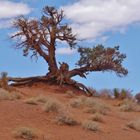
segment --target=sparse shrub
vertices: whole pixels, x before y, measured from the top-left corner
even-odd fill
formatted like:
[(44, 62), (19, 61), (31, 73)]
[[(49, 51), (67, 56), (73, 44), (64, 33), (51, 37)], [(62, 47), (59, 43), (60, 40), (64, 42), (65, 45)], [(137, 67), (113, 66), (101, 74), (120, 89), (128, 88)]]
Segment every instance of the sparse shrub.
[(93, 107), (86, 110), (87, 113), (92, 113), (90, 114), (99, 113), (103, 115), (107, 115), (107, 114), (109, 110), (109, 109), (99, 105), (100, 106)]
[(115, 88), (114, 91), (114, 95), (115, 99), (119, 99), (123, 100), (124, 99), (131, 99), (132, 97), (131, 91), (129, 90), (124, 89), (120, 90)]
[(94, 114), (95, 113), (99, 113), (103, 115), (107, 115), (108, 111), (110, 110), (110, 108), (104, 104), (98, 103), (96, 104), (95, 105), (95, 106), (89, 108), (85, 111), (88, 113)]
[(49, 98), (46, 102), (43, 107), (43, 110), (46, 112), (58, 112), (62, 110), (63, 108), (62, 102), (61, 104), (58, 100), (57, 100)]
[(42, 95), (39, 96), (33, 97), (32, 97), (25, 100), (24, 101), (25, 103), (30, 104), (37, 105), (39, 101), (41, 103), (46, 103), (47, 101), (47, 97)]
[(99, 127), (97, 123), (92, 121), (85, 121), (82, 125), (83, 128), (88, 130), (93, 131), (95, 132), (99, 130)]
[(77, 121), (68, 115), (64, 114), (59, 114), (56, 118), (56, 123), (61, 125), (65, 124), (66, 125), (76, 125), (79, 123)]
[(140, 102), (140, 93), (137, 93), (135, 96), (135, 98), (139, 104)]
[(133, 101), (129, 99), (125, 99), (121, 105), (120, 106), (120, 110), (123, 111), (128, 112), (133, 111), (137, 111), (135, 112), (140, 111), (140, 107)]
[(35, 100), (38, 102), (42, 103), (46, 103), (48, 99), (47, 98), (46, 96), (41, 95), (36, 97), (35, 96)]
[(6, 89), (8, 89), (8, 85), (7, 74), (8, 76), (7, 72), (1, 72), (0, 76), (1, 74), (0, 79), (0, 87)]
[(118, 98), (123, 99), (131, 99), (132, 98), (131, 91), (130, 90), (122, 89), (120, 93), (120, 97)]
[(93, 114), (97, 112), (96, 108), (92, 107), (93, 108), (89, 108), (83, 112), (88, 113), (89, 113)]
[(96, 113), (92, 116), (91, 116), (90, 120), (99, 122), (103, 122), (103, 118), (101, 114), (100, 113)]
[(85, 97), (82, 96), (76, 99), (71, 100), (70, 102), (70, 106), (74, 108), (77, 108), (83, 106), (86, 99), (85, 98), (87, 97), (83, 96)]
[(88, 107), (92, 107), (96, 105), (97, 103), (98, 105), (98, 100), (95, 99), (90, 97), (87, 97), (85, 101), (84, 100), (84, 105)]
[(70, 98), (74, 98), (75, 96), (74, 92), (70, 90), (66, 91), (66, 97)]
[(71, 106), (75, 108), (87, 106), (87, 107), (91, 107), (95, 105), (96, 104), (96, 100), (93, 98), (84, 96), (80, 96), (79, 98), (71, 100), (70, 105)]
[(18, 128), (17, 128), (12, 132), (15, 138), (22, 138), (27, 140), (31, 140), (38, 137), (36, 131), (34, 129), (26, 127), (20, 127)]
[(120, 95), (120, 99), (126, 99), (127, 97), (127, 91), (124, 89), (122, 89)]
[(0, 100), (14, 100), (22, 98), (21, 97), (21, 95), (17, 92), (8, 92), (7, 90), (0, 88)]
[(34, 97), (30, 98), (27, 99), (23, 101), (25, 102), (25, 103), (33, 105), (37, 105), (38, 104)]
[(113, 90), (115, 99), (118, 99), (120, 95), (119, 90), (116, 88)]
[(120, 106), (120, 110), (126, 112), (128, 112), (133, 111), (133, 107), (132, 104), (124, 104)]
[(135, 130), (140, 131), (140, 119), (136, 120), (135, 120), (128, 123), (127, 126), (128, 127)]
[(82, 107), (88, 107), (88, 109), (84, 112), (91, 113), (95, 113), (96, 112), (106, 115), (109, 110), (109, 107), (102, 103), (100, 103), (100, 101), (90, 97), (86, 97), (84, 96), (73, 100), (71, 100), (70, 105), (71, 106), (75, 108)]

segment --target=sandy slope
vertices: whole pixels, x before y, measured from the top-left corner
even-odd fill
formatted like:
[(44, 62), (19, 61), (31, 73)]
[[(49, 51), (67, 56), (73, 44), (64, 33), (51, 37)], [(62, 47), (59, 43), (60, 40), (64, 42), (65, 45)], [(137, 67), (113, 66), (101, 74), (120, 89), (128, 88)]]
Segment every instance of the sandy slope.
[(68, 98), (68, 96), (63, 92), (67, 89), (60, 90), (59, 88), (55, 88), (54, 86), (49, 87), (51, 86), (39, 85), (41, 86), (35, 86), (28, 88), (29, 87), (24, 88), (20, 88), (18, 89), (24, 93), (24, 98), (17, 100), (13, 101), (9, 101), (5, 100), (0, 101), (0, 140), (15, 140), (15, 139), (12, 134), (12, 131), (19, 126), (25, 126), (34, 128), (38, 130), (39, 134), (39, 140), (139, 140), (140, 138), (140, 132), (131, 129), (126, 127), (126, 123), (132, 120), (136, 119), (140, 117), (140, 112), (129, 112), (125, 113), (120, 111), (118, 107), (113, 105), (118, 104), (118, 101), (101, 99), (96, 99), (100, 102), (103, 102), (109, 106), (111, 110), (110, 110), (108, 114), (103, 116), (104, 118), (103, 117), (104, 122), (103, 123), (99, 123), (100, 129), (101, 130), (97, 132), (93, 132), (88, 130), (83, 129), (81, 125), (74, 126), (60, 125), (56, 124), (55, 121), (56, 113), (47, 113), (42, 110), (42, 104), (34, 105), (26, 104), (22, 101), (26, 98), (33, 96), (43, 95), (49, 97), (55, 98), (62, 102), (65, 106), (68, 106), (68, 108), (67, 108), (71, 114), (78, 122), (82, 122), (89, 118), (90, 114), (84, 112), (85, 108), (73, 108), (69, 107), (68, 105), (68, 104), (72, 98)]

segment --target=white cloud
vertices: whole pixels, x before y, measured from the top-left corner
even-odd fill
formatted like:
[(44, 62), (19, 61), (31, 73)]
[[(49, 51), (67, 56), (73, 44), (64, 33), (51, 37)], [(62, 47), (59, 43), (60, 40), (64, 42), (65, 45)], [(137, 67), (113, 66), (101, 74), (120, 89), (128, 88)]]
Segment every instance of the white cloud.
[(68, 19), (72, 20), (72, 25), (71, 25), (75, 33), (77, 33), (78, 37), (81, 39), (94, 39), (103, 35), (105, 32), (110, 31), (117, 31), (124, 32), (126, 27), (131, 24), (138, 22), (140, 22), (140, 0), (92, 0), (79, 0), (79, 1), (67, 6), (62, 7), (64, 10), (65, 14)]
[(76, 49), (72, 49), (67, 47), (62, 47), (64, 48), (59, 48), (56, 50), (56, 54), (66, 55), (70, 55), (76, 53)]
[(20, 2), (13, 2), (6, 0), (0, 0), (0, 6), (1, 4), (0, 11), (0, 28), (5, 28), (10, 27), (11, 23), (11, 19), (20, 15), (25, 15), (30, 13), (31, 12), (31, 8), (27, 7), (29, 6), (25, 4)]
[(0, 2), (0, 6), (1, 4), (0, 11), (0, 19), (6, 18), (10, 18), (18, 16), (24, 14), (22, 15), (30, 13), (31, 10), (26, 4), (22, 3), (12, 2), (7, 0), (3, 0), (1, 1)]

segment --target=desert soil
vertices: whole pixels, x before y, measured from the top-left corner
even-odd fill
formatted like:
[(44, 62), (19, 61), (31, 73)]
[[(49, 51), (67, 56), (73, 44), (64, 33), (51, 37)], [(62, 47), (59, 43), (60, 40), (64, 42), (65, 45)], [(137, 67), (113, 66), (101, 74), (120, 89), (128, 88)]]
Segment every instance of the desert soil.
[[(64, 88), (59, 89), (54, 86), (49, 86), (43, 84), (29, 87), (21, 87), (17, 89), (22, 92), (22, 98), (18, 100), (8, 101), (10, 100), (0, 100), (0, 140), (15, 140), (15, 139), (12, 133), (14, 129), (20, 126), (24, 126), (34, 128), (38, 130), (39, 136), (38, 140), (140, 140), (140, 132), (126, 127), (126, 125), (129, 121), (140, 118), (140, 112), (120, 112), (118, 105), (120, 101), (108, 99), (99, 99), (95, 97), (99, 102), (103, 102), (110, 107), (110, 111), (105, 115), (103, 115), (103, 122), (99, 123), (100, 131), (95, 132), (83, 129), (80, 123), (81, 123), (90, 118), (91, 114), (85, 112), (85, 108), (73, 108), (68, 105), (71, 100), (80, 96), (80, 94), (73, 96), (75, 97), (69, 97), (66, 92), (68, 90)], [(79, 123), (79, 125), (73, 126), (63, 125), (59, 125), (55, 123), (55, 118), (57, 114), (52, 112), (48, 113), (42, 110), (42, 104), (35, 105), (27, 104), (24, 101), (26, 98), (42, 95), (48, 97), (54, 98), (62, 102), (67, 108), (70, 113)]]

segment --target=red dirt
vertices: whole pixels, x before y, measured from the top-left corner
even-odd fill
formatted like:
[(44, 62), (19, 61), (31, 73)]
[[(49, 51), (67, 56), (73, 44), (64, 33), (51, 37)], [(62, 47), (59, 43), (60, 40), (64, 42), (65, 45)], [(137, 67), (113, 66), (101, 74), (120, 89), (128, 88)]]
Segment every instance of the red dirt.
[[(56, 124), (54, 120), (57, 114), (53, 113), (47, 113), (43, 111), (40, 104), (38, 105), (33, 105), (27, 104), (22, 101), (25, 99), (20, 99), (18, 100), (12, 101), (8, 101), (4, 100), (0, 101), (0, 140), (16, 140), (13, 136), (12, 131), (19, 126), (25, 126), (37, 129), (39, 131), (40, 135), (38, 139), (41, 140), (94, 140), (92, 139), (99, 140), (139, 140), (140, 138), (140, 132), (127, 128), (126, 125), (129, 121), (133, 120), (140, 117), (140, 112), (130, 112), (126, 113), (119, 111), (118, 107), (113, 105), (117, 103), (118, 102), (113, 100), (97, 99), (101, 102), (104, 102), (109, 106), (111, 107), (111, 111), (106, 115), (104, 117), (104, 122), (99, 124), (101, 131), (97, 132), (93, 132), (88, 130), (83, 129), (81, 125), (73, 126), (60, 125)], [(50, 86), (42, 84), (30, 87), (22, 87), (17, 89), (19, 90), (25, 94), (23, 98), (28, 98), (34, 96), (42, 95), (47, 96), (58, 99), (66, 105), (73, 98), (68, 98), (66, 94), (65, 95), (66, 88), (59, 88), (54, 86)], [(68, 107), (73, 117), (80, 122), (82, 122), (86, 119), (88, 119), (91, 115), (87, 113), (85, 113), (83, 108), (80, 108), (80, 109)]]

